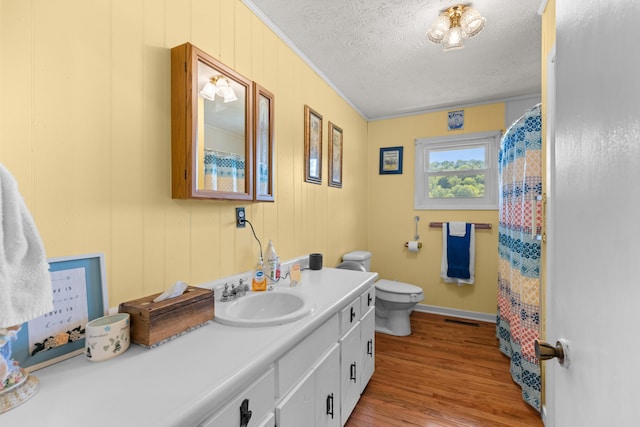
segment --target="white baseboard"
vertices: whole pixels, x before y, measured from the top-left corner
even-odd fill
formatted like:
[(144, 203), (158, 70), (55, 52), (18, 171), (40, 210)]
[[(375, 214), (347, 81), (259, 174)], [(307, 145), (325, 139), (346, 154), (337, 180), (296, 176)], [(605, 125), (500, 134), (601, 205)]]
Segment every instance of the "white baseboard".
[(454, 309), (422, 304), (417, 304), (414, 309), (416, 311), (441, 315), (459, 318), (495, 323), (496, 321), (496, 315), (494, 314), (485, 313)]

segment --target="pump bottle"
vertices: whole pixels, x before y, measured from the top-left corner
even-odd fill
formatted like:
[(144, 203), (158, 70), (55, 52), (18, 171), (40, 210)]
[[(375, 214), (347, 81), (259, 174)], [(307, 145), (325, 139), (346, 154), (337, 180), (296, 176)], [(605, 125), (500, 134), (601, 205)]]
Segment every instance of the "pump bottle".
[(277, 281), (280, 277), (280, 265), (279, 258), (276, 253), (272, 240), (269, 240), (267, 248), (265, 252), (266, 266), (266, 274), (269, 279), (273, 281)]
[(252, 291), (256, 292), (257, 291), (265, 291), (267, 286), (263, 263), (262, 259), (260, 259), (257, 264), (255, 268), (254, 275), (252, 281)]

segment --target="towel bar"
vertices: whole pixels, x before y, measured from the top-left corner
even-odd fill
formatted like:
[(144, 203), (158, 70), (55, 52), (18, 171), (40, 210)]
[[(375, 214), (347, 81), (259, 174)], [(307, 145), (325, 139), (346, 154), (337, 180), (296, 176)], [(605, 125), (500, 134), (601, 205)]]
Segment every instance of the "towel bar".
[[(476, 229), (492, 229), (492, 224), (488, 223), (472, 223), (474, 224)], [(431, 222), (430, 221), (429, 226), (433, 228), (440, 228), (443, 226), (443, 222)]]

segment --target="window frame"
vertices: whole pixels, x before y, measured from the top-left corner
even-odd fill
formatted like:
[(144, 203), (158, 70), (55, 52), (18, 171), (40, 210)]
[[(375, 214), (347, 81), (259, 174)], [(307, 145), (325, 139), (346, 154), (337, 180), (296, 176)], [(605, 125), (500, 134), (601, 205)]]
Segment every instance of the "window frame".
[[(414, 210), (498, 210), (498, 152), (502, 131), (488, 131), (468, 134), (425, 138), (416, 138), (415, 144)], [(485, 193), (483, 197), (475, 198), (437, 198), (429, 199), (428, 194), (428, 179), (430, 175), (457, 174), (450, 172), (429, 172), (424, 163), (429, 157), (429, 152), (434, 151), (464, 149), (479, 146), (486, 146), (486, 158)]]

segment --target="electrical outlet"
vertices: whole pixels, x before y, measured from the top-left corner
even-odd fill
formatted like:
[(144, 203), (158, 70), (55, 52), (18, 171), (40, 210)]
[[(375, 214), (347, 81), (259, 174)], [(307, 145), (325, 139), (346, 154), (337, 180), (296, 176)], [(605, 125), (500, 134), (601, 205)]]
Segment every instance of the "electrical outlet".
[(245, 216), (245, 208), (243, 207), (236, 207), (236, 227), (238, 228), (242, 228), (246, 227)]

